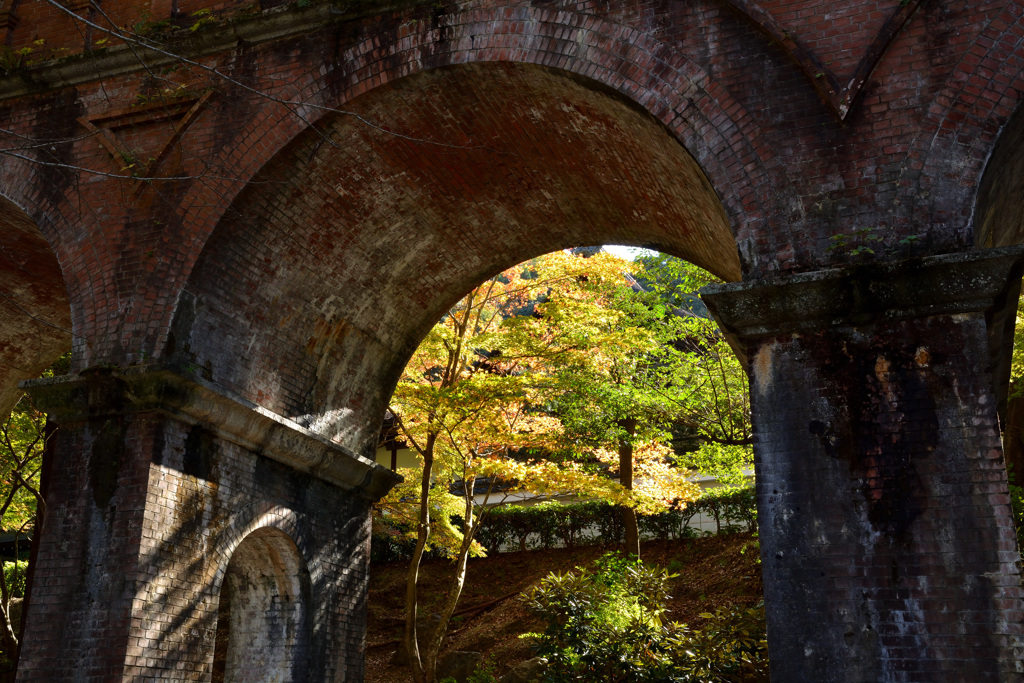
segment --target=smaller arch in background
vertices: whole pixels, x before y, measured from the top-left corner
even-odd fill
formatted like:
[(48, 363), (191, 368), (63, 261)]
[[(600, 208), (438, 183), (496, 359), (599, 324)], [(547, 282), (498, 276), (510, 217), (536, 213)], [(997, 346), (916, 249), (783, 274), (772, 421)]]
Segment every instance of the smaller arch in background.
[(981, 180), (975, 205), (974, 220), (974, 236), (975, 248), (989, 248), (1014, 245), (1024, 243), (1024, 161), (1024, 154), (1020, 154), (1024, 146), (1024, 106), (1018, 108), (1002, 131), (994, 147)]
[[(1018, 107), (1000, 133), (982, 175), (975, 201), (973, 221), (974, 247), (980, 249), (1024, 245), (1024, 129), (1024, 105)], [(1021, 289), (1020, 272), (1009, 286), (1004, 307), (990, 316), (989, 330), (990, 361), (993, 372), (1005, 461), (1018, 484), (1024, 467), (1024, 400), (1010, 397), (1011, 372), (1017, 305)]]
[(275, 681), (305, 681), (309, 655), (312, 610), (310, 575), (305, 561), (295, 541), (285, 532), (271, 525), (253, 530), (238, 543), (224, 568), (221, 582), (212, 676), (213, 683), (255, 683)]
[(1002, 165), (999, 151), (1019, 123), (1014, 123), (1024, 89), (1024, 1), (1009, 0), (1001, 11), (1000, 21), (991, 21), (972, 40), (946, 78), (945, 84), (924, 107), (925, 115), (907, 152), (905, 165), (919, 180), (906, 184), (903, 190), (905, 203), (911, 207), (910, 218), (913, 223), (929, 229), (930, 253), (950, 252), (981, 248), (1011, 244), (1000, 237), (985, 196), (992, 200), (993, 181), (1001, 173), (992, 173)]

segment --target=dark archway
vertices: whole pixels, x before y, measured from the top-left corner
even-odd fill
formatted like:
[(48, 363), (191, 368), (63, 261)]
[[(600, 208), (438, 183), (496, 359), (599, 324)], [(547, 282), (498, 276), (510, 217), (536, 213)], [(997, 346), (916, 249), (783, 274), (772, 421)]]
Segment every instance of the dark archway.
[(0, 232), (3, 236), (0, 246), (0, 418), (6, 417), (21, 396), (18, 381), (35, 378), (71, 347), (71, 316), (67, 292), (59, 263), (51, 247), (36, 225), (21, 208), (0, 195)]
[(649, 246), (686, 258), (727, 280), (740, 279), (740, 261), (725, 209), (700, 166), (665, 126), (636, 104), (595, 82), (561, 71), (529, 64), (491, 63), (453, 66), (411, 76), (370, 91), (345, 106), (353, 115), (336, 115), (296, 139), (266, 167), (235, 202), (207, 244), (179, 304), (170, 342), (176, 363), (204, 369), (209, 379), (365, 455), (371, 454), (383, 406), (406, 359), (434, 321), (477, 282), (530, 257), (565, 247), (613, 242)]
[[(1024, 153), (1024, 107), (1019, 107), (1004, 128), (994, 148), (981, 181), (974, 209), (974, 233), (975, 247), (979, 249), (1024, 245)], [(1024, 398), (1011, 396), (1011, 369), (1014, 329), (1016, 321), (1017, 300), (1020, 294), (1020, 273), (1017, 273), (1002, 310), (989, 317), (989, 333), (991, 358), (1003, 444), (1004, 456), (1010, 472), (1018, 484), (1024, 468)]]
[(306, 564), (293, 540), (277, 529), (265, 528), (249, 534), (235, 550), (226, 568), (220, 592), (212, 681), (216, 683), (264, 683), (283, 681), (305, 682), (311, 622), (310, 580)]
[(1024, 146), (1024, 107), (1018, 109), (1003, 130), (986, 166), (978, 192), (974, 212), (974, 243), (976, 248), (990, 248), (1014, 245), (1024, 243), (1024, 154), (1020, 154)]

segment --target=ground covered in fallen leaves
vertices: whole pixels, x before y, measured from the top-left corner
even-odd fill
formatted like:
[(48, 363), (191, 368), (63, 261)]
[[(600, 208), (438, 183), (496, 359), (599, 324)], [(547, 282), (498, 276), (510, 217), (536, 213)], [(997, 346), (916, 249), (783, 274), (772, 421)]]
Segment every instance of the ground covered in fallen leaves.
[[(553, 571), (565, 572), (589, 564), (611, 549), (602, 547), (517, 552), (470, 560), (463, 594), (447, 635), (443, 651), (468, 650), (481, 652), (494, 663), (498, 674), (531, 657), (529, 641), (518, 638), (521, 633), (542, 630), (541, 623), (529, 615), (516, 596)], [(763, 598), (757, 543), (747, 534), (731, 534), (686, 540), (644, 542), (640, 553), (645, 562), (665, 567), (679, 576), (672, 581), (669, 619), (698, 626), (700, 613), (734, 605), (754, 605)], [(391, 663), (403, 632), (406, 562), (372, 564), (368, 608), (368, 636), (366, 683), (411, 683), (409, 668)], [(439, 605), (455, 565), (446, 561), (430, 560), (421, 567), (421, 594), (426, 598), (420, 614), (429, 614)]]

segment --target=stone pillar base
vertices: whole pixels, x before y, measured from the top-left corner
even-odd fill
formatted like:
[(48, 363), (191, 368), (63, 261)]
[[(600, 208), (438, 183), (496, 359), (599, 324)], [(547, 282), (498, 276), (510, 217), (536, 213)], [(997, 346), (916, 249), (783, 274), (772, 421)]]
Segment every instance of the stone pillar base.
[[(144, 368), (30, 382), (25, 387), (58, 424), (57, 443), (19, 669), (18, 681), (210, 680), (217, 651), (220, 677), (231, 666), (250, 680), (361, 680), (365, 632), (365, 607), (370, 525), (369, 506), (398, 480), (396, 475), (305, 430), (198, 379), (162, 368)], [(230, 595), (233, 620), (218, 612), (225, 594)], [(269, 614), (273, 608), (281, 618), (243, 619), (242, 614)], [(260, 591), (245, 590), (259, 577)]]
[(786, 279), (717, 287), (704, 298), (721, 323), (747, 347), (750, 368), (755, 440), (757, 493), (772, 679), (789, 683), (1020, 681), (1024, 615), (1014, 528), (997, 426), (993, 369), (995, 321), (1016, 305), (1007, 294), (1020, 272), (1020, 249), (941, 257), (807, 274)]

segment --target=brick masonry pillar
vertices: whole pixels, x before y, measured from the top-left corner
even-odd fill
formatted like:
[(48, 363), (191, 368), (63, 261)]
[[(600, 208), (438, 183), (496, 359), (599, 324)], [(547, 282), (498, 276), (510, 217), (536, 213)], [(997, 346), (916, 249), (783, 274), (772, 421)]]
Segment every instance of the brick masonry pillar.
[(306, 633), (300, 634), (302, 662), (277, 661), (292, 671), (266, 672), (265, 680), (362, 681), (369, 535), (369, 504), (396, 483), (397, 475), (203, 380), (158, 366), (31, 382), (25, 387), (59, 425), (55, 453), (17, 681), (209, 681), (212, 672), (221, 584), (235, 549), (255, 532), (263, 538), (270, 531), (297, 550), (293, 564), (301, 568), (308, 594), (294, 598), (309, 602), (299, 607)]
[(803, 274), (782, 279), (714, 287), (705, 297), (720, 323), (747, 353), (751, 378), (759, 523), (772, 680), (793, 683), (971, 682), (1021, 680), (1022, 606), (1017, 550), (998, 429), (992, 368), (1005, 332), (1000, 321), (1016, 309), (1007, 292), (1020, 275), (1021, 249), (1005, 249)]

